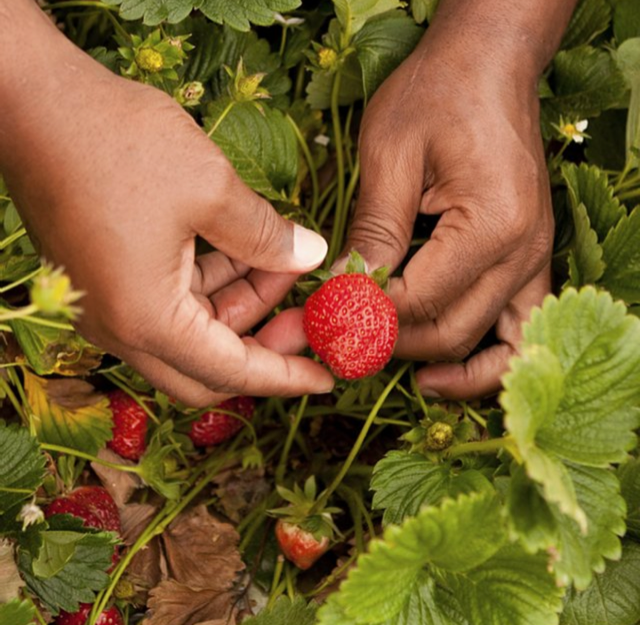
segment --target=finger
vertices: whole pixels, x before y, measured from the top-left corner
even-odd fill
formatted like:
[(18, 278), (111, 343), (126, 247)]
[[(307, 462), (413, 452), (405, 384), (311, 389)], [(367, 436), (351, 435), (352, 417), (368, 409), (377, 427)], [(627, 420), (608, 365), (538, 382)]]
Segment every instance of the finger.
[(302, 320), (304, 312), (302, 308), (292, 308), (284, 311), (277, 315), (264, 326), (254, 337), (265, 347), (282, 354), (298, 354), (308, 346), (308, 343), (303, 329)]
[(170, 327), (157, 328), (141, 347), (144, 351), (152, 353), (187, 376), (197, 381), (216, 392), (240, 394), (288, 396), (327, 392), (333, 388), (333, 378), (329, 372), (310, 359), (279, 354), (260, 345), (246, 344), (229, 328), (211, 317), (192, 295), (176, 303), (174, 308), (163, 318), (170, 321)]
[(500, 344), (491, 347), (474, 356), (464, 363), (446, 363), (430, 365), (420, 370), (416, 375), (417, 382), (423, 394), (429, 397), (445, 397), (451, 399), (471, 399), (485, 396), (496, 392), (500, 387), (500, 378), (507, 371), (510, 358), (516, 354), (521, 337), (522, 325), (529, 317), (532, 308), (541, 304), (543, 299), (550, 289), (550, 272), (548, 266), (516, 295), (500, 316), (496, 329)]
[(415, 255), (408, 264), (400, 278), (389, 280), (389, 294), (397, 308), (400, 322), (419, 322), (439, 318), (450, 304), (461, 297), (481, 275), (503, 258), (507, 250), (491, 243), (495, 240), (493, 233), (487, 234), (487, 228), (464, 208), (452, 208), (443, 214), (431, 237)]
[(443, 313), (434, 320), (402, 326), (394, 354), (399, 358), (417, 360), (460, 360), (465, 359), (495, 323), (505, 306), (522, 287), (523, 277), (515, 266), (504, 264), (493, 268), (483, 275), (457, 300), (448, 306)]
[(361, 138), (361, 153), (362, 170), (359, 197), (343, 254), (344, 257), (352, 250), (356, 249), (373, 269), (384, 266), (395, 269), (407, 253), (413, 232), (413, 226), (418, 209), (423, 188), (423, 159), (419, 153), (417, 141), (404, 141), (401, 149), (395, 148), (400, 142), (389, 143), (388, 136), (382, 137), (365, 130)]
[(219, 393), (211, 391), (210, 389), (149, 354), (136, 351), (132, 351), (122, 355), (122, 360), (135, 369), (146, 381), (159, 390), (193, 408), (200, 408), (216, 404), (228, 398), (230, 394)]
[(191, 288), (192, 291), (202, 294), (207, 297), (238, 280), (246, 277), (252, 268), (245, 264), (230, 258), (221, 252), (213, 251), (196, 257), (194, 267)]
[(216, 248), (232, 258), (252, 267), (275, 272), (301, 273), (316, 268), (323, 260), (327, 251), (327, 243), (320, 235), (281, 217), (268, 202), (254, 192), (239, 178), (230, 165), (217, 168), (218, 181), (212, 201), (216, 211), (206, 210), (196, 219), (195, 230)]

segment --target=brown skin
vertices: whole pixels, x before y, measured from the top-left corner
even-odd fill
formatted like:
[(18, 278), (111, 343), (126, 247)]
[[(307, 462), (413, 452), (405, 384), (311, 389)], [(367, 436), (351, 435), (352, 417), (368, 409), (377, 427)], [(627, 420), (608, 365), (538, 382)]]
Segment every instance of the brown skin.
[[(313, 360), (290, 355), (300, 350), (300, 316), (296, 311), (278, 317), (276, 322), (252, 340), (239, 338), (282, 301), (299, 275), (319, 265), (327, 249), (324, 242), (296, 246), (315, 253), (301, 259), (294, 256), (294, 225), (278, 216), (271, 206), (244, 185), (222, 153), (173, 100), (160, 91), (113, 75), (66, 40), (30, 0), (0, 0), (0, 169), (26, 225), (45, 258), (66, 268), (76, 288), (86, 291), (79, 328), (87, 338), (131, 364), (160, 389), (189, 404), (200, 407), (220, 400), (224, 394), (267, 395), (297, 395), (331, 390), (333, 377)], [(195, 259), (195, 235), (208, 239), (219, 251)]]
[[(387, 265), (395, 270), (406, 255), (417, 213), (441, 216), (431, 237), (405, 267), (401, 277), (391, 281), (390, 294), (399, 311), (401, 330), (395, 355), (406, 359), (445, 361), (422, 368), (416, 376), (425, 396), (468, 399), (495, 392), (510, 357), (516, 352), (522, 323), (550, 289), (550, 263), (553, 234), (553, 218), (548, 177), (540, 134), (537, 80), (556, 50), (576, 2), (551, 0), (442, 0), (434, 20), (417, 49), (377, 91), (364, 115), (360, 139), (362, 174), (360, 195), (345, 250), (358, 249), (372, 267)], [(499, 342), (461, 363), (494, 324)]]

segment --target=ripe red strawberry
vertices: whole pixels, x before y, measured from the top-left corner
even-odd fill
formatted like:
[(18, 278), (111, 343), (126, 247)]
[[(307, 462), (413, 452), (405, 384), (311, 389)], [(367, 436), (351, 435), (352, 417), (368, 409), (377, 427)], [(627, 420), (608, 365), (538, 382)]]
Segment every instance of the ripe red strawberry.
[(86, 486), (77, 488), (68, 495), (69, 498), (89, 509), (100, 521), (100, 526), (95, 526), (106, 531), (110, 531), (120, 534), (122, 529), (119, 512), (115, 502), (109, 493), (105, 488), (98, 486)]
[(304, 309), (303, 326), (305, 334), (313, 351), (326, 363), (337, 377), (348, 380), (372, 376), (381, 371), (390, 359), (398, 337), (398, 316), (393, 302), (378, 285), (374, 279), (363, 273), (346, 273), (331, 278), (306, 300)]
[[(62, 610), (54, 622), (55, 625), (85, 625), (92, 607), (92, 604), (80, 604), (80, 608), (76, 613), (69, 613)], [(120, 613), (116, 607), (112, 607), (102, 612), (96, 621), (96, 625), (124, 625), (123, 619)]]
[(200, 418), (192, 423), (189, 435), (194, 445), (202, 447), (220, 444), (233, 436), (242, 429), (243, 425), (242, 421), (230, 415), (219, 412), (216, 408), (237, 413), (249, 421), (255, 412), (255, 403), (254, 398), (243, 396), (226, 399), (216, 407), (203, 413)]
[(132, 460), (139, 460), (146, 450), (147, 421), (148, 417), (145, 411), (133, 398), (120, 389), (108, 393), (110, 405), (113, 415), (113, 438), (107, 443), (108, 447), (124, 458)]
[(275, 529), (276, 537), (281, 550), (286, 558), (291, 561), (294, 565), (303, 570), (309, 569), (329, 548), (330, 544), (330, 540), (328, 536), (322, 536), (318, 538), (312, 533), (295, 524), (287, 522), (283, 519), (278, 519)]
[[(119, 536), (122, 528), (118, 509), (113, 499), (106, 489), (98, 486), (87, 486), (77, 488), (68, 495), (57, 498), (44, 509), (46, 519), (56, 514), (68, 514), (82, 519), (85, 526), (107, 531), (114, 532)], [(115, 546), (111, 565), (116, 566), (120, 558), (119, 548)]]

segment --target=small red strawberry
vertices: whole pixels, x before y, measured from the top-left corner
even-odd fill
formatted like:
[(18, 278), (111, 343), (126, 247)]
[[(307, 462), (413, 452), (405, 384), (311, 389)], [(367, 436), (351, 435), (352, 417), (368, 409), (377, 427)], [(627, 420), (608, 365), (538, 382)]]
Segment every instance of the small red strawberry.
[(119, 511), (115, 502), (109, 493), (105, 488), (98, 486), (85, 486), (74, 489), (68, 496), (72, 500), (83, 505), (99, 518), (100, 522), (100, 529), (117, 533), (119, 535), (122, 529)]
[(394, 304), (374, 279), (364, 273), (354, 273), (352, 268), (359, 260), (363, 270), (365, 265), (359, 256), (353, 254), (346, 273), (332, 277), (307, 299), (304, 307), (303, 324), (304, 331), (311, 348), (330, 368), (337, 377), (347, 380), (351, 380), (372, 376), (381, 371), (391, 358), (398, 336), (398, 318)]
[(255, 409), (255, 401), (252, 397), (241, 396), (225, 400), (216, 407), (203, 413), (200, 418), (192, 423), (189, 435), (194, 445), (201, 447), (216, 445), (226, 441), (240, 431), (244, 425), (242, 421), (228, 414), (219, 412), (220, 409), (236, 413), (248, 420), (252, 419)]
[[(122, 528), (118, 508), (108, 491), (102, 487), (96, 486), (84, 486), (76, 489), (67, 495), (57, 498), (44, 509), (45, 517), (48, 518), (56, 514), (68, 514), (82, 519), (85, 526), (115, 533), (120, 536)], [(116, 545), (112, 559), (112, 566), (116, 565), (120, 558), (120, 551)]]
[[(54, 625), (85, 625), (92, 607), (92, 604), (80, 604), (80, 609), (74, 613), (69, 613), (62, 610), (54, 621)], [(102, 612), (96, 621), (96, 625), (124, 625), (123, 619), (120, 613), (116, 607), (112, 607)]]
[(335, 534), (339, 533), (332, 519), (332, 513), (341, 512), (336, 508), (318, 507), (316, 497), (316, 485), (314, 477), (310, 477), (306, 482), (303, 490), (296, 484), (292, 491), (279, 486), (277, 490), (280, 495), (290, 505), (268, 511), (271, 515), (279, 517), (275, 527), (275, 534), (280, 548), (285, 557), (301, 570), (307, 570), (328, 550)]
[(108, 396), (113, 417), (113, 438), (107, 443), (108, 447), (124, 458), (132, 460), (139, 460), (146, 450), (147, 421), (148, 417), (143, 407), (124, 391), (119, 389), (109, 392)]
[(278, 519), (275, 529), (275, 534), (280, 548), (286, 558), (291, 561), (294, 565), (303, 570), (307, 570), (329, 549), (330, 543), (329, 537), (323, 535), (318, 539), (314, 534), (301, 528), (300, 526), (287, 522), (282, 519)]

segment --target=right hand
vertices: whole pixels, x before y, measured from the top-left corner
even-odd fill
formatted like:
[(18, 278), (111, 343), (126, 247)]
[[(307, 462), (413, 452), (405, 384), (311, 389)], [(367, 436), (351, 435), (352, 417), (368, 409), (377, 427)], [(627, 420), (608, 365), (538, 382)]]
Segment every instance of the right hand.
[[(33, 80), (39, 83), (39, 98), (22, 98), (20, 107), (5, 107), (0, 165), (14, 201), (43, 256), (68, 272), (75, 288), (85, 291), (78, 327), (86, 338), (127, 362), (158, 388), (192, 406), (203, 406), (219, 400), (222, 394), (295, 395), (330, 391), (333, 377), (313, 360), (292, 355), (300, 348), (299, 337), (297, 312), (285, 314), (256, 339), (240, 338), (283, 299), (299, 275), (317, 267), (327, 253), (324, 239), (287, 221), (241, 181), (220, 150), (170, 97), (155, 89), (117, 77), (67, 42), (60, 34), (46, 31), (48, 55)], [(195, 258), (196, 235), (206, 239), (217, 251)]]

